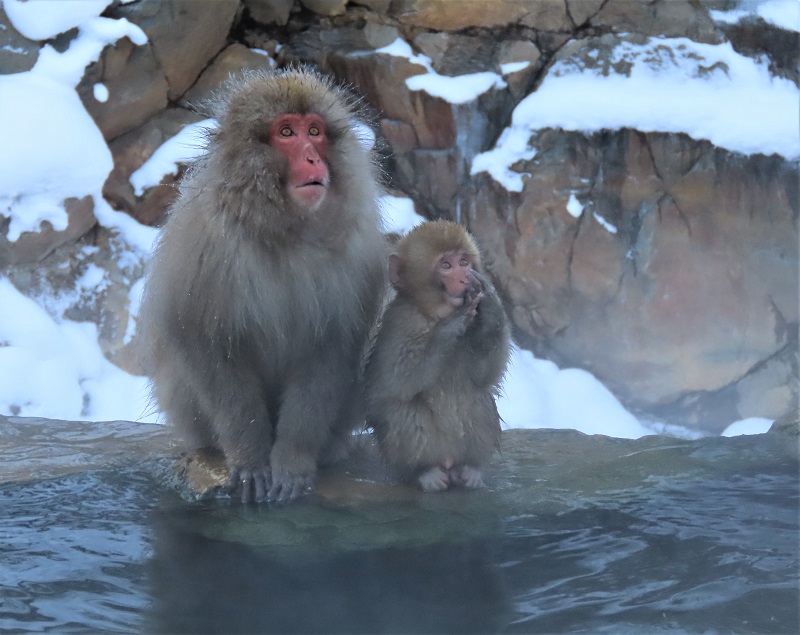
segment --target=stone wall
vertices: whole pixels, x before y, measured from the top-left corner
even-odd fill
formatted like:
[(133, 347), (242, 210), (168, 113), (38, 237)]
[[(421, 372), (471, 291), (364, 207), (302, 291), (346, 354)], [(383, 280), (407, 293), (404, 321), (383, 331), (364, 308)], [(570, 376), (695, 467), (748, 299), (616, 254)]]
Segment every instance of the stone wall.
[[(798, 34), (753, 17), (731, 24), (714, 22), (712, 10), (732, 8), (729, 0), (314, 0), (140, 0), (112, 4), (103, 15), (127, 19), (142, 28), (149, 40), (140, 46), (125, 38), (106, 48), (97, 63), (90, 65), (76, 90), (108, 142), (115, 164), (102, 193), (112, 205), (146, 224), (156, 224), (175, 195), (176, 174), (137, 196), (128, 177), (184, 125), (204, 119), (203, 103), (228, 75), (249, 68), (276, 68), (292, 63), (311, 63), (351, 83), (377, 112), (390, 187), (412, 198), (423, 215), (456, 219), (470, 227), (483, 248), (490, 271), (508, 305), (519, 343), (563, 365), (589, 369), (636, 413), (718, 432), (733, 420), (750, 416), (777, 417), (796, 406), (798, 375), (798, 164), (778, 155), (740, 154), (679, 133), (658, 133), (624, 129), (587, 133), (548, 128), (534, 132), (528, 142), (536, 157), (513, 167), (525, 176), (522, 191), (510, 191), (486, 173), (471, 174), (472, 159), (493, 147), (520, 101), (537, 90), (558, 62), (590, 66), (620, 42), (653, 37), (679, 37), (710, 44), (729, 42), (741, 54), (768, 59), (772, 74), (798, 83)], [(48, 283), (89, 236), (96, 245), (112, 244), (83, 201), (69, 201), (70, 225), (61, 233), (48, 227), (10, 243), (0, 216), (0, 269), (24, 291)], [(399, 40), (430, 60), (431, 69), (444, 77), (491, 72), (503, 80), (472, 99), (457, 103), (409, 87), (407, 80), (427, 71), (418, 60), (377, 51)], [(127, 316), (126, 290), (111, 290), (82, 314), (99, 322), (107, 356), (129, 370), (137, 367), (118, 337)], [(23, 72), (34, 65), (40, 45), (17, 34), (1, 9), (0, 73)], [(92, 88), (100, 82), (110, 89), (107, 102), (96, 101)], [(573, 198), (585, 211), (576, 217), (564, 212)], [(74, 34), (66, 33), (51, 44), (64, 46)], [(613, 234), (593, 219), (600, 217), (615, 227)], [(133, 284), (131, 275), (115, 279), (120, 284)]]

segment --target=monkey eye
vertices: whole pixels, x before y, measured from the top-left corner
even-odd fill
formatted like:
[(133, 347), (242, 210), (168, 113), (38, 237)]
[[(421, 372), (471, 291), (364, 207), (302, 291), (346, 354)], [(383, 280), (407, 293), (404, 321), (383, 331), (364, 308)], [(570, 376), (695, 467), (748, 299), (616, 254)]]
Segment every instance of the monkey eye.
[(448, 270), (452, 268), (452, 266), (450, 262), (445, 260), (441, 262), (440, 267), (443, 269)]
[(310, 126), (308, 130), (308, 134), (312, 136), (319, 136), (321, 133), (319, 127), (315, 126)]
[(466, 267), (464, 266), (468, 266), (470, 264), (468, 259), (464, 258), (462, 258), (460, 262), (460, 265)]
[(293, 131), (291, 127), (287, 125), (280, 128), (279, 134), (283, 137), (289, 137), (293, 135)]

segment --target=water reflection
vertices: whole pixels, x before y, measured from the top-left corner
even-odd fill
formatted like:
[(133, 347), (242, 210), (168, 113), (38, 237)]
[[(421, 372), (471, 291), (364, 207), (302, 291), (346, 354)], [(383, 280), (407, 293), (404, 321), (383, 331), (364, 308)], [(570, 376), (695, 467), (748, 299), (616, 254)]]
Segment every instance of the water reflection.
[(161, 633), (225, 632), (229, 633), (278, 632), (443, 632), (476, 633), (498, 632), (509, 619), (510, 608), (499, 570), (493, 565), (492, 548), (488, 541), (475, 540), (464, 544), (445, 544), (410, 549), (386, 548), (329, 555), (320, 554), (288, 560), (247, 545), (208, 538), (196, 532), (185, 531), (168, 516), (160, 515), (155, 531), (155, 553), (148, 566), (153, 600), (146, 630)]

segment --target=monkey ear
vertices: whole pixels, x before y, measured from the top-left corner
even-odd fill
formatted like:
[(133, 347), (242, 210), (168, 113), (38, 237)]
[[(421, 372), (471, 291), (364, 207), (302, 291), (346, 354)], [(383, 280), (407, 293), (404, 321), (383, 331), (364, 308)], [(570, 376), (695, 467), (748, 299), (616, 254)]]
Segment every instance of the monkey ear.
[(402, 261), (401, 257), (397, 254), (393, 253), (389, 255), (389, 278), (392, 286), (398, 289), (402, 288), (404, 286), (400, 272)]

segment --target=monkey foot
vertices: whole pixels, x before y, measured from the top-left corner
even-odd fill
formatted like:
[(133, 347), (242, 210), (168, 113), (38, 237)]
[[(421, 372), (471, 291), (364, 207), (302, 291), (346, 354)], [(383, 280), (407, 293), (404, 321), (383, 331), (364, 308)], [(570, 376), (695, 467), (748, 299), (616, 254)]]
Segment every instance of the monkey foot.
[(267, 499), (267, 494), (272, 484), (271, 471), (268, 466), (264, 466), (256, 468), (244, 468), (240, 466), (232, 466), (229, 470), (229, 475), (226, 487), (231, 496), (240, 495), (242, 503), (261, 502)]
[(427, 492), (438, 491), (444, 491), (449, 487), (450, 481), (449, 472), (436, 465), (422, 473), (417, 479), (423, 491)]
[(313, 474), (293, 474), (282, 471), (275, 471), (272, 475), (272, 485), (267, 494), (267, 501), (284, 502), (291, 501), (312, 490), (314, 478)]

